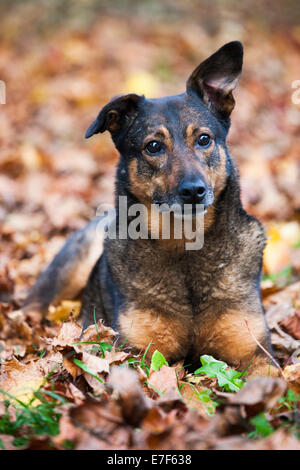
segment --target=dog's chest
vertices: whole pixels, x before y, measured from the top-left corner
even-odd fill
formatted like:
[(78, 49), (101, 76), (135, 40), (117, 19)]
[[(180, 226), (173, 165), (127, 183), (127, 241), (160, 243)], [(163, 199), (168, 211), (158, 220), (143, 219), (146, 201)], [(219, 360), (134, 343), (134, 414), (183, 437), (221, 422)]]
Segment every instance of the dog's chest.
[(136, 247), (133, 253), (126, 251), (126, 257), (130, 262), (122, 263), (122, 270), (118, 269), (117, 276), (119, 280), (119, 284), (129, 303), (133, 303), (140, 309), (154, 309), (158, 312), (169, 314), (182, 314), (192, 317), (198, 314), (202, 307), (210, 298), (217, 287), (216, 279), (222, 268), (222, 263), (212, 264), (212, 260), (204, 261), (198, 253), (190, 255), (186, 253), (175, 255), (164, 250), (155, 249), (151, 246), (143, 246), (143, 250)]

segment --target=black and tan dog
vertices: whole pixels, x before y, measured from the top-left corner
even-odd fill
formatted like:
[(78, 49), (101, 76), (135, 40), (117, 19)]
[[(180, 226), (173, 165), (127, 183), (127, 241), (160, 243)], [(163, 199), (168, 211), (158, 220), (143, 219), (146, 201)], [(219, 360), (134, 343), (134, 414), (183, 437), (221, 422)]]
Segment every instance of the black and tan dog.
[(250, 366), (251, 373), (277, 375), (277, 370), (269, 365), (269, 359), (256, 344), (254, 337), (270, 352), (269, 337), (262, 309), (259, 288), (265, 236), (260, 223), (244, 211), (241, 205), (238, 172), (226, 146), (226, 139), (230, 124), (229, 118), (234, 105), (232, 92), (238, 82), (242, 67), (243, 50), (240, 42), (232, 42), (225, 45), (198, 66), (188, 80), (186, 93), (159, 99), (149, 99), (133, 94), (115, 98), (105, 106), (87, 130), (86, 137), (109, 130), (120, 155), (116, 179), (116, 209), (118, 214), (120, 196), (127, 196), (128, 206), (139, 202), (150, 208), (151, 204), (203, 204), (206, 211), (204, 218), (204, 245), (201, 250), (189, 251), (185, 250), (185, 240), (164, 239), (160, 236), (156, 239), (105, 239), (104, 249), (95, 234), (97, 219), (73, 235), (33, 287), (25, 303), (25, 307), (45, 310), (49, 303), (73, 296), (84, 288), (82, 310), (85, 323), (92, 323), (94, 307), (96, 316), (119, 331), (132, 348), (143, 351), (152, 340), (150, 351), (158, 348), (171, 363), (183, 359), (198, 363), (200, 354), (210, 354), (233, 365)]

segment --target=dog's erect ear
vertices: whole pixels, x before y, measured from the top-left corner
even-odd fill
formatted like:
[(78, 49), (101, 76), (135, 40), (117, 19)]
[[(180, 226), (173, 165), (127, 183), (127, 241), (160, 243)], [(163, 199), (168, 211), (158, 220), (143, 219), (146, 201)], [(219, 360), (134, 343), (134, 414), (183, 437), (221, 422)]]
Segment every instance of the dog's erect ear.
[(241, 43), (237, 41), (233, 41), (226, 44), (199, 65), (190, 76), (187, 82), (187, 92), (192, 91), (196, 92), (207, 106), (215, 108), (222, 117), (228, 118), (234, 106), (235, 102), (232, 93), (238, 82), (241, 74), (243, 59), (243, 47)]
[(102, 108), (97, 117), (88, 128), (84, 137), (88, 138), (97, 133), (102, 133), (107, 130), (114, 136), (120, 132), (124, 128), (130, 125), (136, 115), (137, 107), (138, 102), (145, 97), (134, 94), (130, 94), (117, 97), (113, 99), (106, 105)]

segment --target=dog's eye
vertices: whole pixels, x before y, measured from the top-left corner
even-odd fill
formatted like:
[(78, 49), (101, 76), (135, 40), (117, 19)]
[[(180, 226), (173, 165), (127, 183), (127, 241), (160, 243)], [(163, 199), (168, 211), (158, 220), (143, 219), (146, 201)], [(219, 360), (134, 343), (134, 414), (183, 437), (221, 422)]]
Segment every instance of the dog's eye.
[(211, 137), (207, 134), (203, 133), (205, 134), (202, 134), (198, 137), (196, 142), (200, 147), (205, 148), (209, 146), (211, 142)]
[(146, 146), (145, 147), (146, 152), (152, 155), (156, 154), (160, 154), (164, 150), (164, 146), (161, 142), (153, 140), (153, 141), (148, 142)]

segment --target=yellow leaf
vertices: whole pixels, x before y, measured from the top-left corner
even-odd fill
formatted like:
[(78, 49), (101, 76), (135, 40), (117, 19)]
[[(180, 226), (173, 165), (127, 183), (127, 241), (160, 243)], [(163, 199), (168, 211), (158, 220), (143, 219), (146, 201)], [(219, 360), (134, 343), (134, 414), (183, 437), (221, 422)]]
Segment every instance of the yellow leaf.
[(285, 268), (291, 264), (291, 254), (289, 245), (285, 242), (280, 240), (278, 241), (268, 241), (267, 245), (264, 251), (263, 263), (263, 267), (266, 274), (272, 274), (281, 272)]
[(134, 93), (142, 95), (149, 97), (155, 96), (158, 92), (158, 84), (154, 76), (144, 71), (137, 71), (130, 74), (125, 82), (124, 89), (124, 93)]
[(51, 321), (59, 323), (69, 319), (70, 315), (71, 312), (73, 317), (73, 318), (77, 318), (80, 314), (81, 302), (79, 301), (64, 300), (57, 306), (53, 306), (52, 304), (49, 308), (48, 319)]
[(282, 239), (289, 243), (291, 246), (295, 244), (300, 241), (300, 225), (298, 222), (294, 221), (292, 222), (286, 223), (281, 225), (279, 229), (279, 233), (281, 238)]
[(24, 144), (21, 148), (20, 155), (23, 163), (26, 168), (30, 170), (38, 169), (42, 164), (42, 158), (40, 154), (36, 148), (28, 144)]
[[(7, 393), (12, 401), (15, 399), (19, 400), (26, 404), (30, 402), (34, 396), (34, 392), (40, 388), (45, 381), (42, 371), (37, 362), (32, 362), (25, 365), (13, 358), (14, 359), (4, 364), (4, 373), (0, 382), (0, 389)], [(35, 399), (32, 404), (36, 406), (41, 402), (37, 399)], [(0, 394), (0, 399), (8, 397)]]

